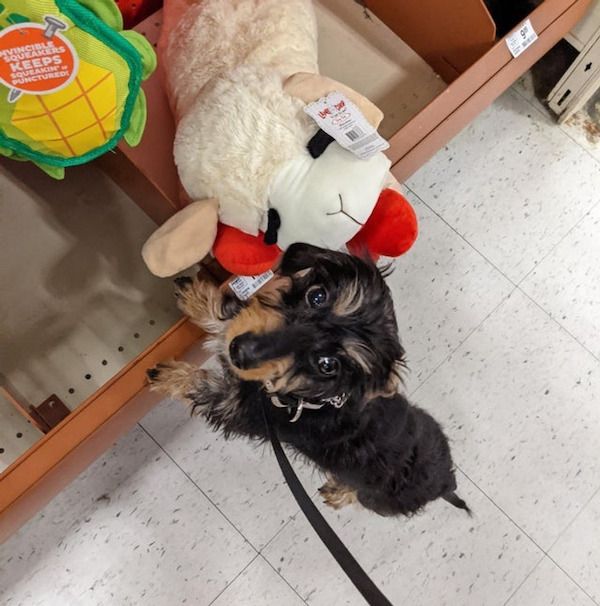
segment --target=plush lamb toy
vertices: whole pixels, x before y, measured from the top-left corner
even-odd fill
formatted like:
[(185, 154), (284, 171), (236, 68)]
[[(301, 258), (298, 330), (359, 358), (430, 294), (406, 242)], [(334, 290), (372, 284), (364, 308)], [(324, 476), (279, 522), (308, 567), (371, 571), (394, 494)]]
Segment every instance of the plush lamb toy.
[(390, 160), (380, 151), (362, 160), (324, 132), (303, 108), (335, 92), (344, 94), (347, 106), (356, 106), (375, 130), (382, 118), (381, 111), (361, 95), (339, 83), (318, 74), (316, 21), (310, 0), (165, 0), (159, 54), (166, 79), (167, 90), (177, 123), (174, 154), (181, 183), (192, 202), (163, 224), (144, 245), (143, 256), (152, 273), (165, 277), (193, 265), (210, 252), (232, 273), (254, 276), (270, 268), (282, 250), (299, 241), (333, 249), (346, 245), (352, 250), (366, 249), (373, 256), (396, 256), (408, 250), (418, 235), (414, 209), (397, 190), (399, 186), (389, 172)]

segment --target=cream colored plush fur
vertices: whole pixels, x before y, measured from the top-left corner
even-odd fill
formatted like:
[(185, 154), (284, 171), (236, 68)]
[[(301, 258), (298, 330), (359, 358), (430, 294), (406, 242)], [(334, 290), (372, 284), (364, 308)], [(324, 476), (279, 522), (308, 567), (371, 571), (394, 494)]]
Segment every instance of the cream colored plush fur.
[(303, 102), (282, 93), (282, 82), (297, 71), (317, 72), (316, 21), (309, 0), (206, 0), (202, 2), (193, 2), (162, 44), (168, 85), (179, 123), (174, 148), (175, 159), (183, 187), (192, 199), (216, 197), (221, 201), (220, 220), (255, 236), (268, 206), (268, 187), (278, 169), (302, 149), (317, 127), (302, 111)]
[(242, 65), (254, 65), (272, 69), (284, 79), (297, 72), (309, 72), (318, 73), (316, 22), (311, 2), (306, 0), (165, 0), (165, 11), (169, 11), (169, 5), (173, 5), (175, 16), (167, 20), (159, 47), (165, 65), (169, 67), (166, 76), (169, 89), (175, 102), (176, 113), (180, 116), (188, 111), (190, 105), (210, 80)]
[(271, 69), (241, 66), (220, 77), (180, 121), (175, 141), (174, 154), (182, 184), (192, 199), (215, 197), (221, 202), (219, 215), (221, 221), (256, 236), (261, 222), (268, 208), (268, 193), (270, 184), (279, 170), (294, 157), (305, 152), (306, 143), (316, 129), (313, 121), (302, 111), (303, 102), (282, 94), (281, 78)]

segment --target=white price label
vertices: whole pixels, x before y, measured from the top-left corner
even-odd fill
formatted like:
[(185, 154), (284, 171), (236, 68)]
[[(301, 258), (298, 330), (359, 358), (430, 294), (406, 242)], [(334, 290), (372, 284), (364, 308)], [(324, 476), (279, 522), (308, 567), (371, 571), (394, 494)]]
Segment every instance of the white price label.
[(257, 276), (235, 276), (229, 283), (229, 287), (240, 300), (244, 301), (248, 299), (273, 277), (274, 275), (273, 271), (269, 270), (268, 271)]
[(367, 159), (379, 152), (388, 148), (389, 144), (366, 119), (358, 107), (344, 95), (338, 92), (334, 92), (304, 107), (304, 111), (316, 121), (320, 128), (334, 138), (341, 146), (350, 151), (361, 159)]
[(505, 39), (507, 45), (513, 57), (517, 57), (527, 48), (536, 41), (538, 37), (529, 19), (527, 19), (516, 31)]

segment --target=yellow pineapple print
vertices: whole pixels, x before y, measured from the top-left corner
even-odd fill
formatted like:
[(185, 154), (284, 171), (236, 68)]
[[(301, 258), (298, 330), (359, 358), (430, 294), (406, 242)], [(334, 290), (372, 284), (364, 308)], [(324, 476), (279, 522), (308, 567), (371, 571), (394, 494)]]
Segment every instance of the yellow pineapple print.
[(34, 141), (38, 141), (65, 157), (74, 157), (104, 143), (116, 129), (116, 84), (114, 74), (105, 69), (80, 60), (78, 75), (67, 87), (51, 95), (24, 95), (16, 103), (11, 123)]

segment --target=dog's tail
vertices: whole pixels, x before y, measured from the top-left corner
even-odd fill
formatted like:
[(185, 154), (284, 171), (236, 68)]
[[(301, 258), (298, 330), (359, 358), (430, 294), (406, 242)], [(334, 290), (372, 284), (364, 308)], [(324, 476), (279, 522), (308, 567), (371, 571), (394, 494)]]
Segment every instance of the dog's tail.
[(471, 517), (473, 513), (464, 500), (459, 497), (455, 492), (451, 492), (446, 494), (442, 496), (443, 499), (457, 508), (465, 510)]

